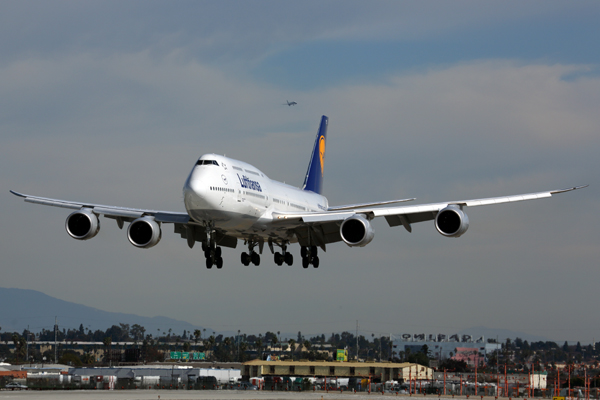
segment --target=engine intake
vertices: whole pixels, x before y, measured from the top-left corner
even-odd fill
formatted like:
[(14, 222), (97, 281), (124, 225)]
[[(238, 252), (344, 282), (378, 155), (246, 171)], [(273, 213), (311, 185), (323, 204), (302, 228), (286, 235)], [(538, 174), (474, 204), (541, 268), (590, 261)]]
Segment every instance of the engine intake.
[(459, 237), (467, 231), (469, 224), (468, 216), (456, 205), (449, 205), (437, 213), (435, 220), (435, 226), (439, 233), (447, 237)]
[(350, 247), (362, 247), (371, 242), (374, 236), (374, 231), (370, 223), (363, 215), (356, 214), (343, 221), (340, 227), (340, 234), (343, 241)]
[(156, 245), (160, 241), (162, 233), (159, 224), (151, 217), (142, 217), (131, 222), (128, 228), (128, 239), (133, 245), (139, 248), (150, 248)]
[(65, 223), (65, 227), (68, 234), (75, 239), (80, 240), (87, 240), (96, 236), (100, 229), (100, 224), (97, 214), (96, 216), (91, 209), (83, 208), (70, 214), (67, 218)]

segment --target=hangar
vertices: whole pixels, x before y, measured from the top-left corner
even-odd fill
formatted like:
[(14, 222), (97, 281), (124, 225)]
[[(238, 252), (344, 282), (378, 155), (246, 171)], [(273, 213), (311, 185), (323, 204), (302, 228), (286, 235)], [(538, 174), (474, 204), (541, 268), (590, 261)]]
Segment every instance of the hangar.
[(325, 377), (372, 378), (374, 382), (385, 382), (391, 380), (403, 380), (407, 382), (411, 380), (428, 380), (433, 378), (433, 369), (417, 364), (408, 363), (374, 362), (351, 362), (307, 361), (275, 361), (253, 360), (243, 364), (242, 371), (242, 380), (247, 380), (252, 377), (282, 377), (286, 376), (303, 377)]

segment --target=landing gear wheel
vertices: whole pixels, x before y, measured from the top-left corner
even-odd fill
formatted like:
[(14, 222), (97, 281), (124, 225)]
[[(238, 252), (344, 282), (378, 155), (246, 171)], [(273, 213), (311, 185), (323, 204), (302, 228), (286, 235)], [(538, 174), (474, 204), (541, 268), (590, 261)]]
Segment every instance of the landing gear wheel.
[(207, 259), (206, 257), (206, 267), (207, 269), (211, 269), (213, 265), (213, 261), (212, 258), (208, 257)]
[(222, 250), (221, 247), (216, 247), (215, 252), (215, 257), (217, 258), (221, 258), (222, 254)]
[[(291, 266), (293, 263), (293, 255), (291, 253), (287, 252), (286, 252), (283, 258), (284, 258), (285, 262), (288, 266)], [(281, 265), (280, 263), (279, 265)]]
[(319, 262), (319, 257), (315, 256), (316, 257), (313, 257), (312, 263), (314, 268), (318, 268), (319, 266), (320, 260)]
[(278, 252), (277, 251), (274, 255), (274, 261), (276, 265), (281, 266), (283, 263), (284, 257)]
[(221, 269), (223, 266), (223, 258), (221, 257), (217, 257), (215, 261), (216, 261), (215, 264), (217, 268), (217, 269)]
[(241, 255), (241, 261), (244, 266), (248, 266), (250, 263), (250, 256), (245, 252), (244, 251)]
[(307, 269), (310, 263), (309, 259), (307, 257), (303, 257), (302, 260), (302, 264), (303, 268)]
[(260, 257), (258, 253), (254, 252), (250, 255), (252, 263), (257, 266), (260, 265)]
[(318, 253), (318, 248), (315, 246), (311, 246), (310, 251), (310, 255), (313, 257), (317, 257)]

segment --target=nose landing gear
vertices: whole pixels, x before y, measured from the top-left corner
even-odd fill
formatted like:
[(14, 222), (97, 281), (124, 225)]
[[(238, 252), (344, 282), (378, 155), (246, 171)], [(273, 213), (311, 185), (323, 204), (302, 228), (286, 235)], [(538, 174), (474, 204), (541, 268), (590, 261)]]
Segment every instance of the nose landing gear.
[(223, 266), (222, 250), (221, 247), (216, 246), (214, 230), (212, 224), (206, 224), (206, 242), (202, 242), (202, 247), (206, 260), (206, 268), (210, 270), (214, 264), (220, 270)]

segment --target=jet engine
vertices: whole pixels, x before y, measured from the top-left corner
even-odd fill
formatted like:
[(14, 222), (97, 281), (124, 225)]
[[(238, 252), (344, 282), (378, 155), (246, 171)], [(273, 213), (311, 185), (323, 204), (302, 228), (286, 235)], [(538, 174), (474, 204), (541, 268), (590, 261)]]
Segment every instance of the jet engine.
[(437, 213), (435, 220), (435, 226), (439, 233), (447, 237), (459, 237), (467, 231), (469, 224), (468, 216), (456, 205), (449, 205)]
[(150, 248), (156, 245), (160, 241), (162, 233), (160, 226), (152, 217), (146, 217), (139, 218), (131, 222), (128, 228), (128, 239), (133, 245), (139, 248)]
[(341, 237), (346, 244), (351, 247), (363, 247), (372, 241), (374, 235), (374, 231), (370, 223), (363, 215), (356, 214), (343, 221), (340, 227), (340, 233)]
[(67, 233), (72, 237), (78, 240), (85, 240), (90, 239), (96, 236), (100, 229), (100, 222), (97, 215), (90, 209), (86, 208), (83, 208), (70, 214), (66, 219), (65, 226)]

